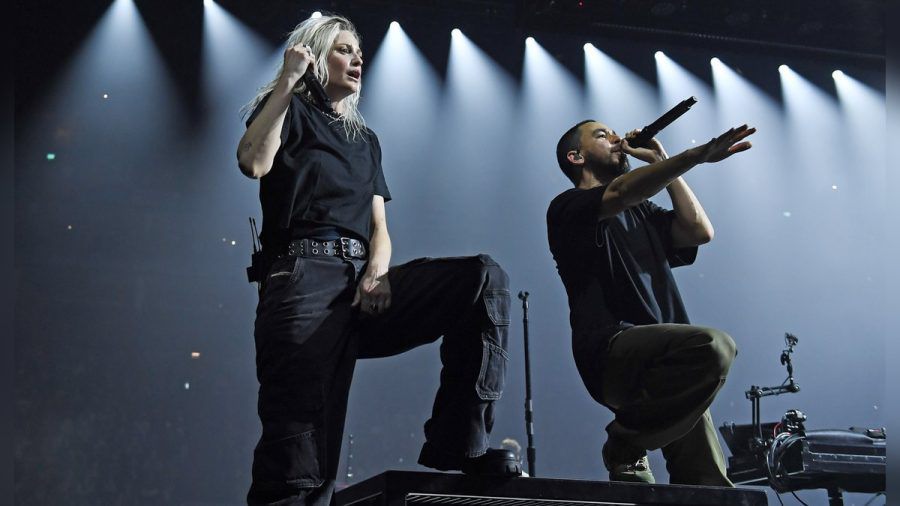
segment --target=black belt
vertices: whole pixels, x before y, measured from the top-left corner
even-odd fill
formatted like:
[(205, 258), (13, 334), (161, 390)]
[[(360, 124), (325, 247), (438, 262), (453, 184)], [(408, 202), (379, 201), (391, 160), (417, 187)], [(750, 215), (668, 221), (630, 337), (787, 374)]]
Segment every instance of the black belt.
[(352, 238), (342, 237), (338, 239), (325, 241), (305, 238), (291, 241), (288, 246), (286, 255), (304, 257), (327, 256), (340, 257), (346, 259), (354, 258), (359, 259), (363, 259), (367, 258), (367, 252), (363, 242)]

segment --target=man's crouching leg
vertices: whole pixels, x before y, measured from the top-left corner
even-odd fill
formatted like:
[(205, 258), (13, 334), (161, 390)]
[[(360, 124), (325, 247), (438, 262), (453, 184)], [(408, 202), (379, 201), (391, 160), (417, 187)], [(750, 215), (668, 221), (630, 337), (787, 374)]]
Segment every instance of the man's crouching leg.
[(607, 428), (609, 437), (604, 455), (609, 457), (608, 469), (619, 464), (636, 464), (646, 451), (663, 447), (668, 467), (675, 483), (730, 485), (724, 474), (724, 459), (707, 410), (724, 382), (736, 352), (734, 341), (725, 333), (716, 329), (686, 325), (664, 324), (633, 327), (620, 333), (610, 345), (604, 381), (604, 398), (617, 416)]

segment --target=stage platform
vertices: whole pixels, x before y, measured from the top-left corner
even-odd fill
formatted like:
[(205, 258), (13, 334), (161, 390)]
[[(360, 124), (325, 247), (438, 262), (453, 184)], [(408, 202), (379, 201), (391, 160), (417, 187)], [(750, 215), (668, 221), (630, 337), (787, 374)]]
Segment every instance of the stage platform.
[(654, 505), (729, 506), (766, 506), (767, 500), (765, 492), (761, 489), (710, 487), (675, 485), (652, 485), (598, 481), (535, 478), (524, 477), (508, 479), (473, 477), (455, 473), (388, 471), (336, 492), (336, 506), (398, 506), (420, 504), (434, 504), (508, 506)]

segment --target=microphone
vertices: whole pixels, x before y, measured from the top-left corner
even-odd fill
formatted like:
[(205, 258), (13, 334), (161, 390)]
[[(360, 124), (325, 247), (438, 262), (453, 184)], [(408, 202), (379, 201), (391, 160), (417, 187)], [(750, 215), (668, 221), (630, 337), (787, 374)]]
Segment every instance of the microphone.
[(650, 124), (644, 127), (635, 137), (627, 139), (629, 146), (634, 148), (643, 147), (647, 147), (649, 141), (663, 129), (673, 122), (679, 117), (687, 112), (697, 101), (696, 97), (691, 96), (678, 104)]
[(331, 99), (328, 96), (324, 88), (315, 76), (312, 66), (309, 66), (303, 76), (302, 79), (307, 89), (310, 93), (313, 99), (321, 109), (327, 112), (332, 112), (333, 110)]

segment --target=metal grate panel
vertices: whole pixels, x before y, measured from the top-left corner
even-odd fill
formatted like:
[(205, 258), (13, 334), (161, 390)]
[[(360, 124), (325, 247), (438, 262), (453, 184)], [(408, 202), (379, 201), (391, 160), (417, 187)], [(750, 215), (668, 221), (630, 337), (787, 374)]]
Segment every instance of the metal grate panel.
[(599, 501), (581, 501), (519, 498), (480, 497), (472, 496), (416, 493), (411, 493), (406, 496), (406, 504), (430, 504), (453, 505), (488, 506), (575, 506), (598, 505), (621, 506), (635, 506), (637, 503), (630, 503)]

